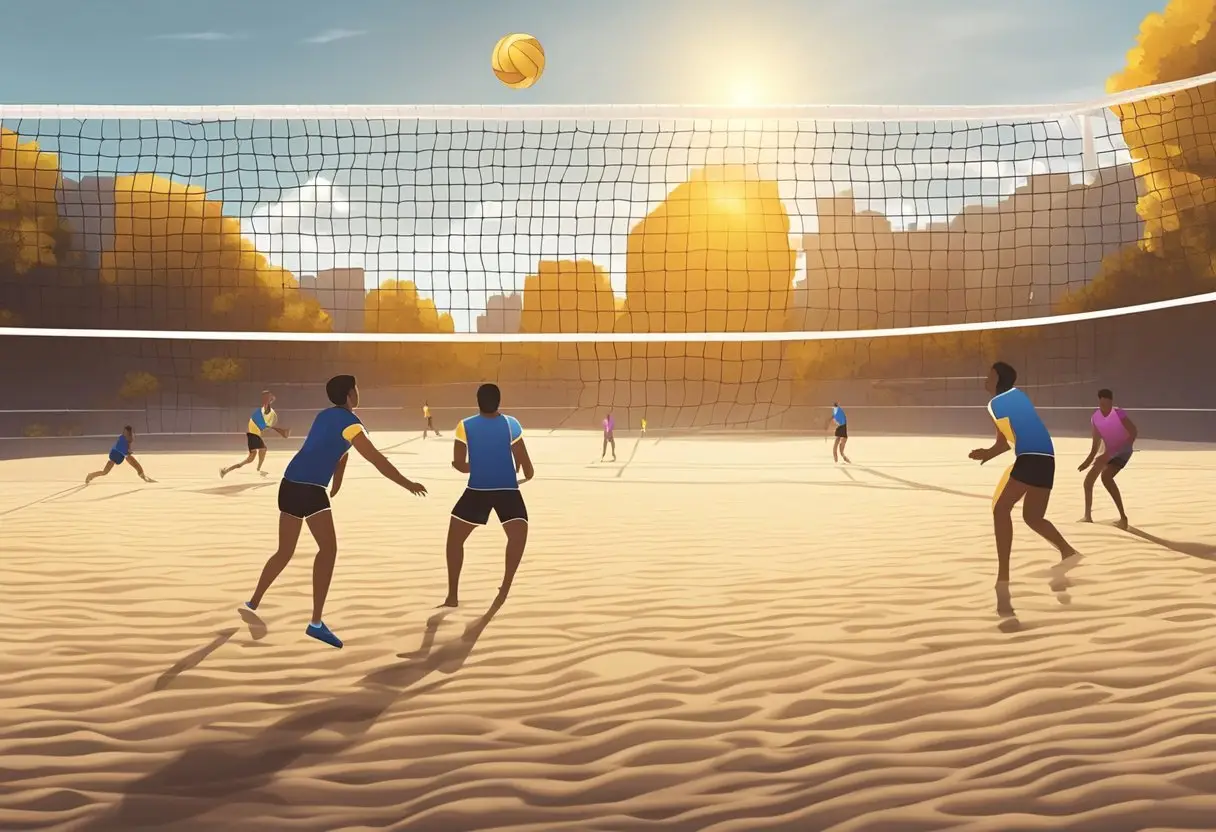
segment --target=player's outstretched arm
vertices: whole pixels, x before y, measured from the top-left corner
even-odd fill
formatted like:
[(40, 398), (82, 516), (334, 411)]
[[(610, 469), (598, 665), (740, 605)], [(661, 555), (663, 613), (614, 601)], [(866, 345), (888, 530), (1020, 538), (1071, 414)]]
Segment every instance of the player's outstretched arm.
[(281, 428), (276, 426), (272, 428), (280, 437), (285, 438), (289, 438), (290, 434), (290, 428)]
[(424, 485), (412, 481), (399, 472), (397, 468), (376, 448), (365, 432), (361, 431), (351, 439), (353, 448), (365, 459), (382, 475), (396, 484), (408, 490), (415, 495), (425, 495), (427, 491)]
[(516, 464), (517, 470), (522, 470), (524, 482), (530, 481), (534, 476), (534, 468), (524, 441), (521, 437), (512, 444), (512, 453)]
[(1099, 432), (1095, 426), (1092, 431), (1092, 442), (1089, 452), (1083, 461), (1078, 467), (1078, 471), (1082, 471), (1089, 467), (1097, 455), (1102, 440)]
[(341, 488), (349, 456), (344, 454), (340, 459), (335, 469), (332, 481), (330, 492), (331, 498), (337, 495)]

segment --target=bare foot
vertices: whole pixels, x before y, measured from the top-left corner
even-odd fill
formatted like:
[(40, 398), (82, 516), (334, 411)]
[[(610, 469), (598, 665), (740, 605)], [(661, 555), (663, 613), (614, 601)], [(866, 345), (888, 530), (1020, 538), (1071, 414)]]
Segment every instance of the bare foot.
[(1077, 522), (1084, 523), (1092, 523), (1092, 515), (1086, 514)]
[(995, 585), (995, 591), (997, 606), (997, 615), (1004, 618), (1010, 618), (1015, 616), (1015, 612), (1012, 605), (1011, 599), (1011, 595), (1008, 581), (997, 581)]
[(457, 608), (459, 605), (458, 599), (448, 598), (441, 604), (436, 608)]
[(221, 479), (225, 478), (227, 473), (228, 473), (228, 469), (222, 467), (219, 471), (219, 475)]
[(1127, 530), (1129, 525), (1128, 518), (1124, 516), (1119, 519), (1115, 524), (1116, 528), (1123, 530)]

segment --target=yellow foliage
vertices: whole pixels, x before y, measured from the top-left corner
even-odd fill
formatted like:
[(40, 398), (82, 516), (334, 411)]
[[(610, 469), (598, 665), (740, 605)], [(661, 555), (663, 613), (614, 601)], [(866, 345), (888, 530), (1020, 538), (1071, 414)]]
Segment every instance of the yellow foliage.
[[(560, 261), (539, 261), (536, 274), (525, 277), (519, 332), (526, 333), (613, 333), (619, 313), (618, 299), (613, 295), (609, 273), (590, 260), (564, 260)], [(592, 342), (570, 345), (538, 345), (525, 351), (535, 360), (546, 364), (556, 360), (590, 360), (610, 354)]]
[(226, 357), (215, 357), (203, 361), (201, 367), (201, 377), (206, 381), (213, 383), (229, 383), (242, 380), (246, 372), (246, 365), (242, 360)]
[(526, 277), (522, 299), (520, 331), (526, 333), (564, 332), (592, 333), (613, 331), (618, 313), (617, 300), (613, 294), (608, 273), (594, 262), (586, 260), (539, 261), (536, 274)]
[(47, 425), (39, 423), (26, 425), (23, 429), (23, 436), (29, 438), (35, 438), (48, 437), (53, 435), (52, 430)]
[(41, 150), (36, 142), (21, 143), (18, 134), (0, 127), (0, 268), (7, 266), (17, 273), (24, 273), (37, 266), (52, 266), (56, 264), (56, 233), (60, 230), (56, 194), (61, 182), (57, 156)]
[(454, 323), (450, 314), (438, 312), (433, 300), (420, 296), (416, 286), (412, 281), (400, 280), (385, 280), (378, 288), (368, 292), (365, 298), (364, 329), (368, 332), (390, 333), (394, 332), (443, 333), (454, 333)]
[[(1207, 226), (1206, 214), (1216, 201), (1216, 144), (1212, 141), (1216, 125), (1216, 89), (1209, 83), (1180, 93), (1116, 107), (1124, 137), (1133, 157), (1135, 171), (1142, 179), (1144, 191), (1137, 208), (1146, 225), (1143, 246), (1150, 251), (1163, 251), (1165, 236), (1191, 225), (1194, 213), (1203, 213), (1202, 224)], [(1184, 79), (1216, 70), (1216, 0), (1170, 0), (1162, 14), (1149, 14), (1141, 25), (1136, 47), (1129, 51), (1125, 70), (1109, 79), (1107, 88), (1113, 92)], [(1210, 254), (1209, 235), (1205, 227), (1201, 240), (1179, 240), (1197, 253)], [(1213, 276), (1211, 256), (1192, 257), (1192, 266), (1200, 268), (1205, 276)]]
[[(359, 363), (373, 363), (377, 372), (396, 382), (416, 382), (441, 380), (457, 377), (480, 360), (482, 352), (476, 344), (429, 343), (425, 344), (352, 344), (344, 347), (343, 352), (347, 359)], [(364, 329), (368, 332), (391, 333), (455, 333), (454, 322), (450, 314), (439, 312), (433, 300), (422, 296), (411, 280), (386, 280), (365, 296)]]
[(744, 167), (728, 166), (700, 170), (678, 187), (629, 233), (627, 245), (626, 309), (634, 331), (760, 331), (782, 328), (792, 287), (796, 254), (789, 241), (790, 222), (775, 181), (763, 180)]
[[(783, 329), (791, 293), (797, 255), (789, 240), (790, 222), (775, 181), (760, 179), (751, 169), (737, 166), (720, 166), (699, 170), (631, 230), (627, 241), (625, 307), (618, 324), (619, 330), (636, 332), (759, 331)], [(634, 368), (633, 378), (658, 376), (719, 379), (726, 382), (753, 381), (775, 375), (782, 353), (778, 344), (743, 344), (649, 345), (631, 350), (634, 358), (646, 360)]]
[(120, 399), (144, 399), (157, 393), (160, 388), (158, 379), (153, 375), (144, 371), (127, 372), (119, 392)]
[[(111, 250), (102, 253), (101, 281), (112, 286), (133, 291), (138, 287), (155, 287), (169, 294), (161, 323), (198, 325), (217, 329), (240, 328), (297, 331), (328, 331), (332, 326), (329, 318), (316, 301), (299, 294), (299, 284), (290, 273), (269, 263), (241, 233), (239, 220), (223, 215), (221, 203), (207, 199), (204, 189), (177, 183), (149, 174), (121, 177), (115, 181), (114, 234)], [(186, 321), (162, 320), (186, 314)]]

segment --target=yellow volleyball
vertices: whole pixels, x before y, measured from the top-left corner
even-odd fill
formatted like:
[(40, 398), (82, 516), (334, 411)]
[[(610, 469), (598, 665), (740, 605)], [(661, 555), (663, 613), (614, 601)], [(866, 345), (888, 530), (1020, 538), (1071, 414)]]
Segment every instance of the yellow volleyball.
[(536, 83), (543, 73), (545, 64), (545, 53), (539, 41), (534, 36), (518, 33), (506, 35), (497, 42), (491, 57), (491, 64), (494, 74), (504, 85), (516, 89), (525, 89)]

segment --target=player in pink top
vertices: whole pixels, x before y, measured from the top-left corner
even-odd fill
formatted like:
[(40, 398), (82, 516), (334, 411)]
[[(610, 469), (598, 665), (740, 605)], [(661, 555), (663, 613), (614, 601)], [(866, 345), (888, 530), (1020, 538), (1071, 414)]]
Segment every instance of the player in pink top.
[(602, 422), (603, 430), (603, 441), (602, 446), (601, 461), (604, 461), (610, 446), (612, 453), (612, 461), (616, 462), (616, 455), (614, 434), (615, 420), (611, 410)]
[[(1133, 445), (1138, 435), (1137, 427), (1122, 409), (1114, 406), (1112, 390), (1103, 389), (1098, 392), (1099, 408), (1091, 418), (1093, 444), (1088, 455), (1077, 469), (1083, 471), (1092, 466), (1084, 481), (1085, 512), (1081, 522), (1092, 522), (1091, 514), (1094, 484), (1100, 476), (1119, 513), (1118, 528), (1127, 529), (1128, 520), (1115, 478), (1127, 465), (1133, 453)], [(1100, 442), (1103, 447), (1103, 455), (1097, 456)]]

